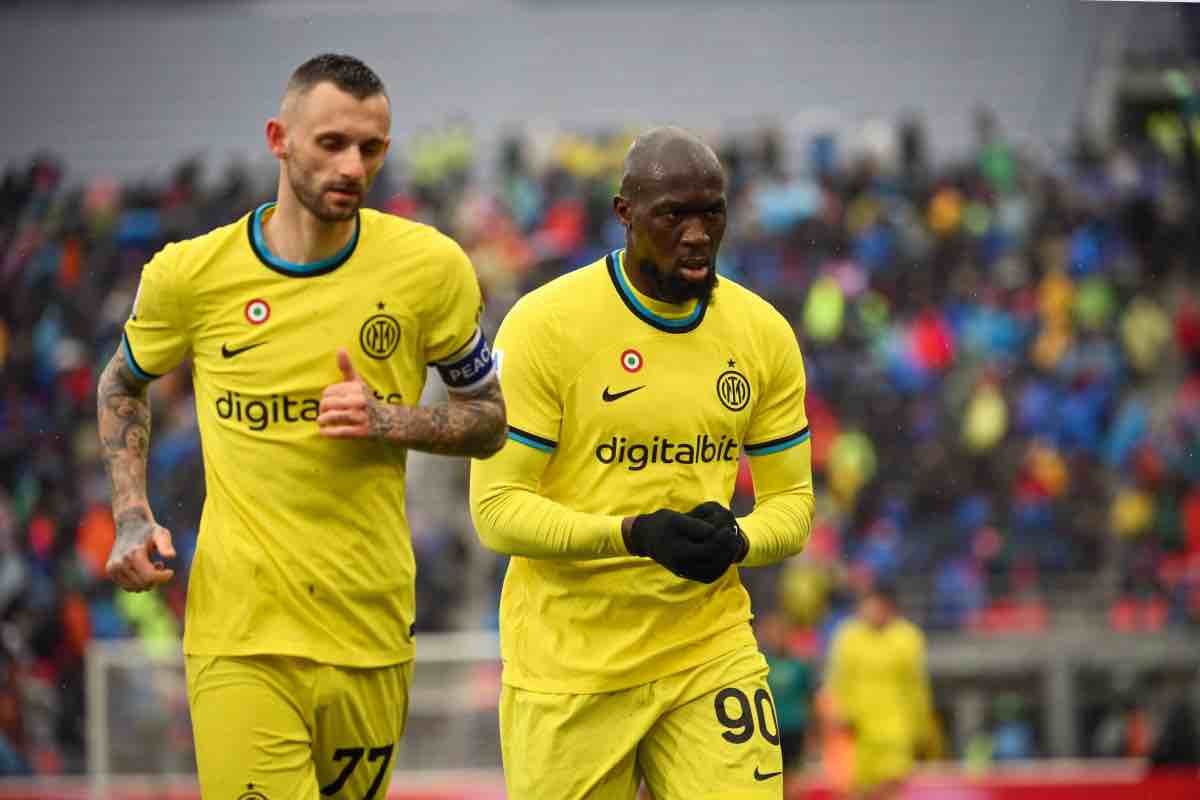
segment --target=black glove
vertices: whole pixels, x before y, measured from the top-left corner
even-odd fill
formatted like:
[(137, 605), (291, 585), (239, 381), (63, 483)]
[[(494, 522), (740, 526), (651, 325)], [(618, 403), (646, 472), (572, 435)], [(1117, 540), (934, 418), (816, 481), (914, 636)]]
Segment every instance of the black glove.
[(707, 522), (669, 509), (664, 509), (634, 518), (626, 544), (630, 554), (649, 557), (680, 577), (705, 583), (713, 583), (725, 573), (739, 552), (740, 540), (727, 529), (719, 529)]
[(749, 551), (749, 542), (737, 523), (737, 519), (729, 509), (714, 501), (709, 501), (699, 505), (687, 513), (687, 516), (704, 521), (719, 529), (731, 531), (738, 541), (738, 547), (737, 554), (734, 559), (734, 563), (741, 562)]

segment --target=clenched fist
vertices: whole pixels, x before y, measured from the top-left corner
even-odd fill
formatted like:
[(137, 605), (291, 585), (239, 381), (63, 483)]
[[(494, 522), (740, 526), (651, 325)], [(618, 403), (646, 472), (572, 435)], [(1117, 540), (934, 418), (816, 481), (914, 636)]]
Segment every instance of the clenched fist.
[(156, 553), (165, 558), (175, 558), (175, 553), (169, 531), (156, 523), (150, 512), (144, 508), (131, 508), (117, 515), (116, 522), (117, 530), (113, 546), (106, 566), (106, 574), (125, 590), (135, 592), (147, 591), (170, 580), (175, 572), (162, 564), (151, 561), (151, 555)]

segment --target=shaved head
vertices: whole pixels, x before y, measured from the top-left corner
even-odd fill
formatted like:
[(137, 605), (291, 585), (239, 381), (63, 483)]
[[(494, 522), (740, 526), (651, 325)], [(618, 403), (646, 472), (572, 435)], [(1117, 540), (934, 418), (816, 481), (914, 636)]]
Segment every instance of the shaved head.
[(696, 135), (682, 128), (671, 125), (650, 129), (636, 138), (626, 155), (620, 189), (620, 194), (630, 201), (636, 201), (650, 188), (660, 184), (671, 176), (683, 174), (698, 180), (720, 176), (723, 180), (723, 169), (714, 151)]
[(635, 139), (626, 157), (619, 193), (613, 199), (613, 211), (626, 230), (626, 261), (630, 278), (636, 288), (651, 297), (673, 303), (695, 300), (708, 301), (717, 285), (716, 259), (726, 222), (725, 175), (719, 160), (711, 148), (693, 133), (675, 126), (653, 128)]

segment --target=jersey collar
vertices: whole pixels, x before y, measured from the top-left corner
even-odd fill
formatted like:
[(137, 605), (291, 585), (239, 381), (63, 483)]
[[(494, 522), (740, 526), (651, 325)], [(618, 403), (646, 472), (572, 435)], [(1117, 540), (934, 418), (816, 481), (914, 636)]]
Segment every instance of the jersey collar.
[(275, 207), (275, 202), (268, 202), (258, 207), (250, 216), (248, 224), (248, 232), (251, 248), (259, 259), (270, 269), (290, 277), (312, 277), (329, 273), (349, 259), (357, 245), (361, 228), (361, 216), (356, 214), (354, 232), (350, 240), (340, 251), (329, 257), (316, 262), (301, 264), (290, 262), (276, 256), (269, 251), (262, 229), (262, 222), (266, 212)]
[(678, 317), (666, 316), (650, 306), (657, 306), (665, 311), (669, 304), (642, 297), (633, 286), (626, 274), (624, 264), (624, 249), (619, 249), (611, 252), (606, 259), (608, 273), (618, 294), (628, 309), (640, 319), (655, 328), (670, 333), (684, 333), (694, 330), (703, 321), (709, 301), (696, 301), (694, 308), (684, 316)]

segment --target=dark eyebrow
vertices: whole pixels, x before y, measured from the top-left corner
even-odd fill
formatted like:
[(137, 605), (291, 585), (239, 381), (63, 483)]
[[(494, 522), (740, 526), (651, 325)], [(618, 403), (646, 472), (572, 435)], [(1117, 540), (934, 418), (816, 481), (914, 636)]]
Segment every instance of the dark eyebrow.
[(651, 205), (651, 211), (684, 210), (707, 210), (725, 208), (728, 200), (724, 197), (708, 202), (690, 202), (669, 198), (662, 198)]

